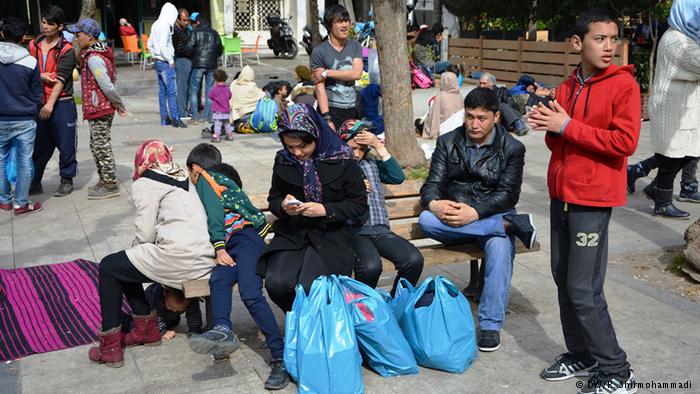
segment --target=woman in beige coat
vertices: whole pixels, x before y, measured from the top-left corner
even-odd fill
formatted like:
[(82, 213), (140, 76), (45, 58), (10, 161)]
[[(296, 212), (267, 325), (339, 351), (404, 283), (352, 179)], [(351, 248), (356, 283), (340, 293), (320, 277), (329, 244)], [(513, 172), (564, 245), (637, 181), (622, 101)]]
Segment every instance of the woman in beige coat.
[[(99, 346), (90, 349), (89, 356), (91, 360), (113, 367), (123, 366), (123, 355), (122, 344), (128, 347), (138, 345), (159, 345), (161, 340), (156, 315), (145, 299), (142, 283), (155, 282), (180, 290), (184, 281), (207, 277), (215, 265), (214, 250), (209, 240), (206, 213), (195, 191), (189, 191), (187, 175), (185, 171), (173, 163), (170, 150), (161, 140), (151, 140), (143, 143), (136, 152), (131, 201), (136, 210), (135, 223), (135, 238), (132, 248), (106, 256), (100, 263), (99, 290), (102, 319), (102, 329)], [(123, 295), (127, 298), (132, 310), (134, 328), (121, 340), (121, 307)]]
[(241, 71), (237, 79), (230, 84), (231, 98), (230, 102), (231, 110), (230, 121), (232, 123), (255, 111), (256, 107), (257, 101), (264, 96), (264, 92), (258, 87), (255, 81), (255, 75), (254, 71), (251, 67), (246, 65)]

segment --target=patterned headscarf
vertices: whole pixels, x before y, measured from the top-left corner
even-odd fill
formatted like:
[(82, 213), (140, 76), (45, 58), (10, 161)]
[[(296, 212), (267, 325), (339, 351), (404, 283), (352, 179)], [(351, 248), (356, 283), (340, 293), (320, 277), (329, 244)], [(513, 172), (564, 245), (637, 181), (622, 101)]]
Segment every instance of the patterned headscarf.
[(137, 149), (134, 161), (134, 169), (133, 180), (137, 180), (149, 169), (158, 171), (179, 181), (187, 180), (187, 173), (179, 166), (173, 162), (171, 150), (162, 140), (146, 140)]
[(369, 125), (362, 121), (353, 119), (349, 119), (344, 122), (341, 126), (339, 131), (339, 135), (342, 141), (346, 142), (353, 138), (358, 134), (363, 131), (369, 131)]
[(318, 162), (343, 159), (352, 160), (353, 158), (351, 149), (340, 140), (338, 136), (318, 114), (314, 109), (307, 105), (301, 104), (288, 106), (288, 110), (280, 114), (278, 121), (279, 133), (280, 137), (290, 131), (299, 131), (307, 133), (313, 137), (316, 142), (316, 147), (310, 159), (300, 163), (285, 147), (276, 153), (276, 162), (281, 164), (301, 166), (303, 174), (303, 187), (306, 201), (322, 202), (322, 185), (316, 167)]

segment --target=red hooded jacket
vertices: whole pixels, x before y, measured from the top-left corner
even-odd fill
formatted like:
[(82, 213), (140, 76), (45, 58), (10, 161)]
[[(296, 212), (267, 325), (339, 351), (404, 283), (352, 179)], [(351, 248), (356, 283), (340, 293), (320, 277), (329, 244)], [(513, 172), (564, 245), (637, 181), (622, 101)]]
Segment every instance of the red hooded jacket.
[(561, 84), (557, 90), (556, 99), (567, 112), (571, 118), (562, 135), (548, 132), (544, 140), (552, 153), (549, 165), (547, 179), (550, 198), (584, 206), (601, 207), (622, 206), (626, 204), (626, 175), (627, 157), (633, 154), (637, 147), (641, 125), (641, 104), (640, 89), (633, 76), (633, 65), (623, 66), (611, 65), (582, 84), (578, 78), (578, 67), (568, 79)]

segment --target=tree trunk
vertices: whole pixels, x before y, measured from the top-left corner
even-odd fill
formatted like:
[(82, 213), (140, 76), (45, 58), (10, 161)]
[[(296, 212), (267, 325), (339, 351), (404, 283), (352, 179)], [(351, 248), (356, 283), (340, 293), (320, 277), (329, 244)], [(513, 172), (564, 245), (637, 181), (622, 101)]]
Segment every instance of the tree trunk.
[(80, 16), (81, 19), (86, 18), (94, 18), (95, 12), (96, 14), (96, 5), (95, 0), (82, 0), (82, 4)]
[(309, 2), (311, 23), (310, 25), (311, 29), (312, 37), (312, 44), (315, 48), (321, 41), (319, 29), (319, 17), (318, 4), (318, 0), (310, 0)]
[(413, 111), (412, 93), (410, 85), (410, 76), (408, 64), (409, 55), (406, 39), (406, 8), (404, 0), (373, 0), (376, 28), (376, 38), (382, 88), (382, 100), (387, 147), (403, 167), (417, 167), (425, 164), (424, 153), (418, 146), (416, 139)]
[(649, 71), (648, 92), (651, 93), (651, 90), (654, 76), (655, 68), (655, 62), (654, 62), (656, 51), (658, 44), (658, 22), (655, 27), (652, 23), (652, 17), (650, 13), (649, 20), (649, 24), (650, 36), (652, 40), (652, 46), (649, 61)]

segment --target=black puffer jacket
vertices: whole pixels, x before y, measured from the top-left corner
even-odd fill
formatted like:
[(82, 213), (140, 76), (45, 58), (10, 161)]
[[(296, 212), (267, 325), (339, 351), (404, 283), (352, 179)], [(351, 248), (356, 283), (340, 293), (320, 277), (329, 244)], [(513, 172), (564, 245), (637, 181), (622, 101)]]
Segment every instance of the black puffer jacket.
[(196, 27), (190, 37), (190, 42), (193, 48), (192, 63), (192, 68), (216, 69), (218, 58), (223, 54), (223, 48), (221, 39), (218, 33), (208, 25), (201, 25)]
[(193, 33), (192, 31), (186, 28), (182, 29), (175, 25), (173, 29), (173, 33), (172, 40), (175, 53), (175, 57), (186, 58), (190, 58), (193, 53), (193, 46), (194, 42), (190, 42), (190, 37)]
[(494, 129), (495, 137), (487, 154), (472, 165), (469, 162), (467, 146), (467, 135), (464, 125), (440, 137), (431, 159), (429, 176), (421, 190), (421, 204), (426, 210), (431, 201), (444, 199), (468, 204), (477, 211), (481, 219), (503, 212), (515, 207), (518, 201), (521, 188), (524, 163), (525, 148), (523, 144), (508, 134), (502, 126), (496, 124)]
[(506, 87), (494, 87), (494, 91), (499, 100), (500, 103), (508, 105), (512, 107), (517, 110), (518, 109), (516, 104), (512, 96), (509, 91)]

